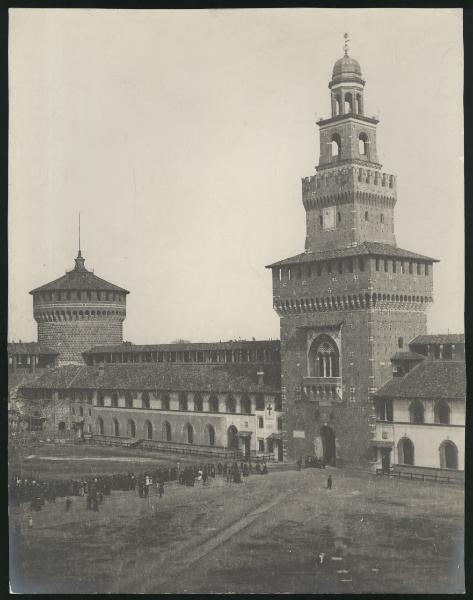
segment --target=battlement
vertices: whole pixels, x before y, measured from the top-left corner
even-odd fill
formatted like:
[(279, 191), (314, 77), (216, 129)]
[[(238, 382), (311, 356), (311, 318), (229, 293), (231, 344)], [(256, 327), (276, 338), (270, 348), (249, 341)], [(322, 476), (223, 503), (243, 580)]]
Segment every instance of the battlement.
[(304, 200), (317, 196), (323, 196), (343, 191), (358, 191), (379, 194), (390, 197), (395, 198), (397, 193), (396, 177), (391, 174), (385, 173), (375, 169), (358, 166), (326, 169), (312, 176), (302, 178), (302, 191)]

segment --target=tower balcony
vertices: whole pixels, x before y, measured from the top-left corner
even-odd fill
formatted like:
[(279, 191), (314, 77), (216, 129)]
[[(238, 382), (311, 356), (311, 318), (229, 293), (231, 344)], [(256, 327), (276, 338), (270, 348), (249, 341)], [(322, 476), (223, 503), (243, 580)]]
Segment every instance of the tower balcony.
[(303, 378), (302, 383), (302, 391), (303, 399), (310, 402), (317, 402), (321, 405), (327, 404), (328, 405), (333, 403), (342, 401), (342, 381), (341, 377), (312, 377), (308, 376)]

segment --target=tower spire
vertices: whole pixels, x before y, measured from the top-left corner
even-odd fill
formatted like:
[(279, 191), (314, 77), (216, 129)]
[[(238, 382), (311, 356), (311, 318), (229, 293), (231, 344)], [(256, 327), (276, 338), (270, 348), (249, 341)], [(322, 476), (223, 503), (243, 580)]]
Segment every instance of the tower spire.
[(344, 44), (344, 55), (347, 56), (348, 56), (348, 52), (349, 48), (348, 43), (350, 41), (349, 38), (348, 33), (345, 33), (344, 36), (345, 41)]
[(80, 217), (80, 213), (79, 211), (78, 220), (78, 254), (76, 259), (75, 260), (75, 270), (85, 270), (85, 268), (84, 264), (85, 260), (82, 256), (81, 251), (81, 228)]

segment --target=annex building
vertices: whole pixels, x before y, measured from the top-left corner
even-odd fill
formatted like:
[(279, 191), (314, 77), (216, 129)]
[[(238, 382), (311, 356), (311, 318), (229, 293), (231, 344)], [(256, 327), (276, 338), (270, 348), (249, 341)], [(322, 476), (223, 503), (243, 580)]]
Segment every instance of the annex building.
[[(364, 83), (360, 64), (346, 52), (335, 64), (329, 84), (330, 117), (318, 121), (320, 133), (320, 159), (314, 175), (302, 178), (302, 202), (306, 215), (306, 233), (303, 253), (272, 263), (273, 307), (280, 319), (280, 340), (141, 345), (122, 342), (128, 290), (103, 280), (86, 269), (80, 250), (73, 269), (58, 279), (32, 291), (34, 317), (38, 325), (38, 345), (54, 352), (56, 365), (21, 387), (25, 407), (41, 407), (43, 427), (55, 432), (71, 431), (78, 437), (157, 448), (191, 446), (202, 452), (231, 451), (248, 457), (266, 454), (284, 462), (315, 453), (329, 465), (382, 460), (383, 446), (372, 442), (379, 438), (378, 389), (392, 391), (393, 368), (390, 360), (427, 334), (427, 311), (433, 300), (433, 258), (397, 247), (395, 235), (396, 177), (384, 171), (378, 157), (376, 134), (378, 120), (365, 112)], [(392, 449), (400, 445), (394, 432), (389, 439)], [(9, 368), (19, 368), (12, 352)]]

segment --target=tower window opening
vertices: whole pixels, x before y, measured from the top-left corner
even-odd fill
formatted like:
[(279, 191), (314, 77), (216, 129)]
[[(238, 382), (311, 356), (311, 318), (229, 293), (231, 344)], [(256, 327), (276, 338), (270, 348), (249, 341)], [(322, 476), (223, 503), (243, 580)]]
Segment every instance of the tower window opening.
[(90, 302), (91, 298), (91, 293), (89, 290), (87, 293), (87, 298)]
[(310, 278), (312, 274), (311, 265), (307, 265), (307, 269), (306, 267), (307, 273), (307, 278)]
[(356, 97), (356, 112), (359, 114), (363, 114), (363, 103), (362, 96), (361, 94), (357, 94)]
[(368, 211), (365, 211), (364, 217), (365, 221), (368, 221), (369, 219), (369, 215)]
[(339, 95), (335, 95), (337, 96), (334, 96), (334, 116), (336, 116), (340, 114), (341, 112), (341, 99)]
[(301, 275), (302, 275), (301, 271), (301, 267), (299, 266), (297, 267), (296, 268), (296, 275), (297, 279), (301, 279)]
[(345, 104), (344, 102), (345, 113), (352, 113), (353, 111), (353, 98), (351, 93), (346, 93), (345, 96)]
[(335, 133), (335, 134), (332, 135), (331, 144), (331, 156), (340, 159), (341, 153), (341, 139), (339, 135)]
[(404, 274), (405, 274), (405, 265), (404, 261), (401, 261), (400, 265), (401, 267), (401, 273)]
[(319, 216), (319, 223), (320, 227), (323, 227), (323, 216), (321, 213)]
[(337, 214), (337, 222), (340, 223), (341, 223), (341, 214), (339, 211)]
[(409, 262), (409, 274), (412, 274), (413, 272), (413, 263), (411, 262)]
[(384, 224), (384, 215), (382, 212), (380, 215), (380, 223), (383, 224)]
[(368, 136), (363, 131), (359, 136), (358, 142), (359, 150), (359, 154), (362, 156), (368, 156)]
[(388, 261), (386, 258), (384, 261), (384, 271), (387, 272), (388, 272)]

